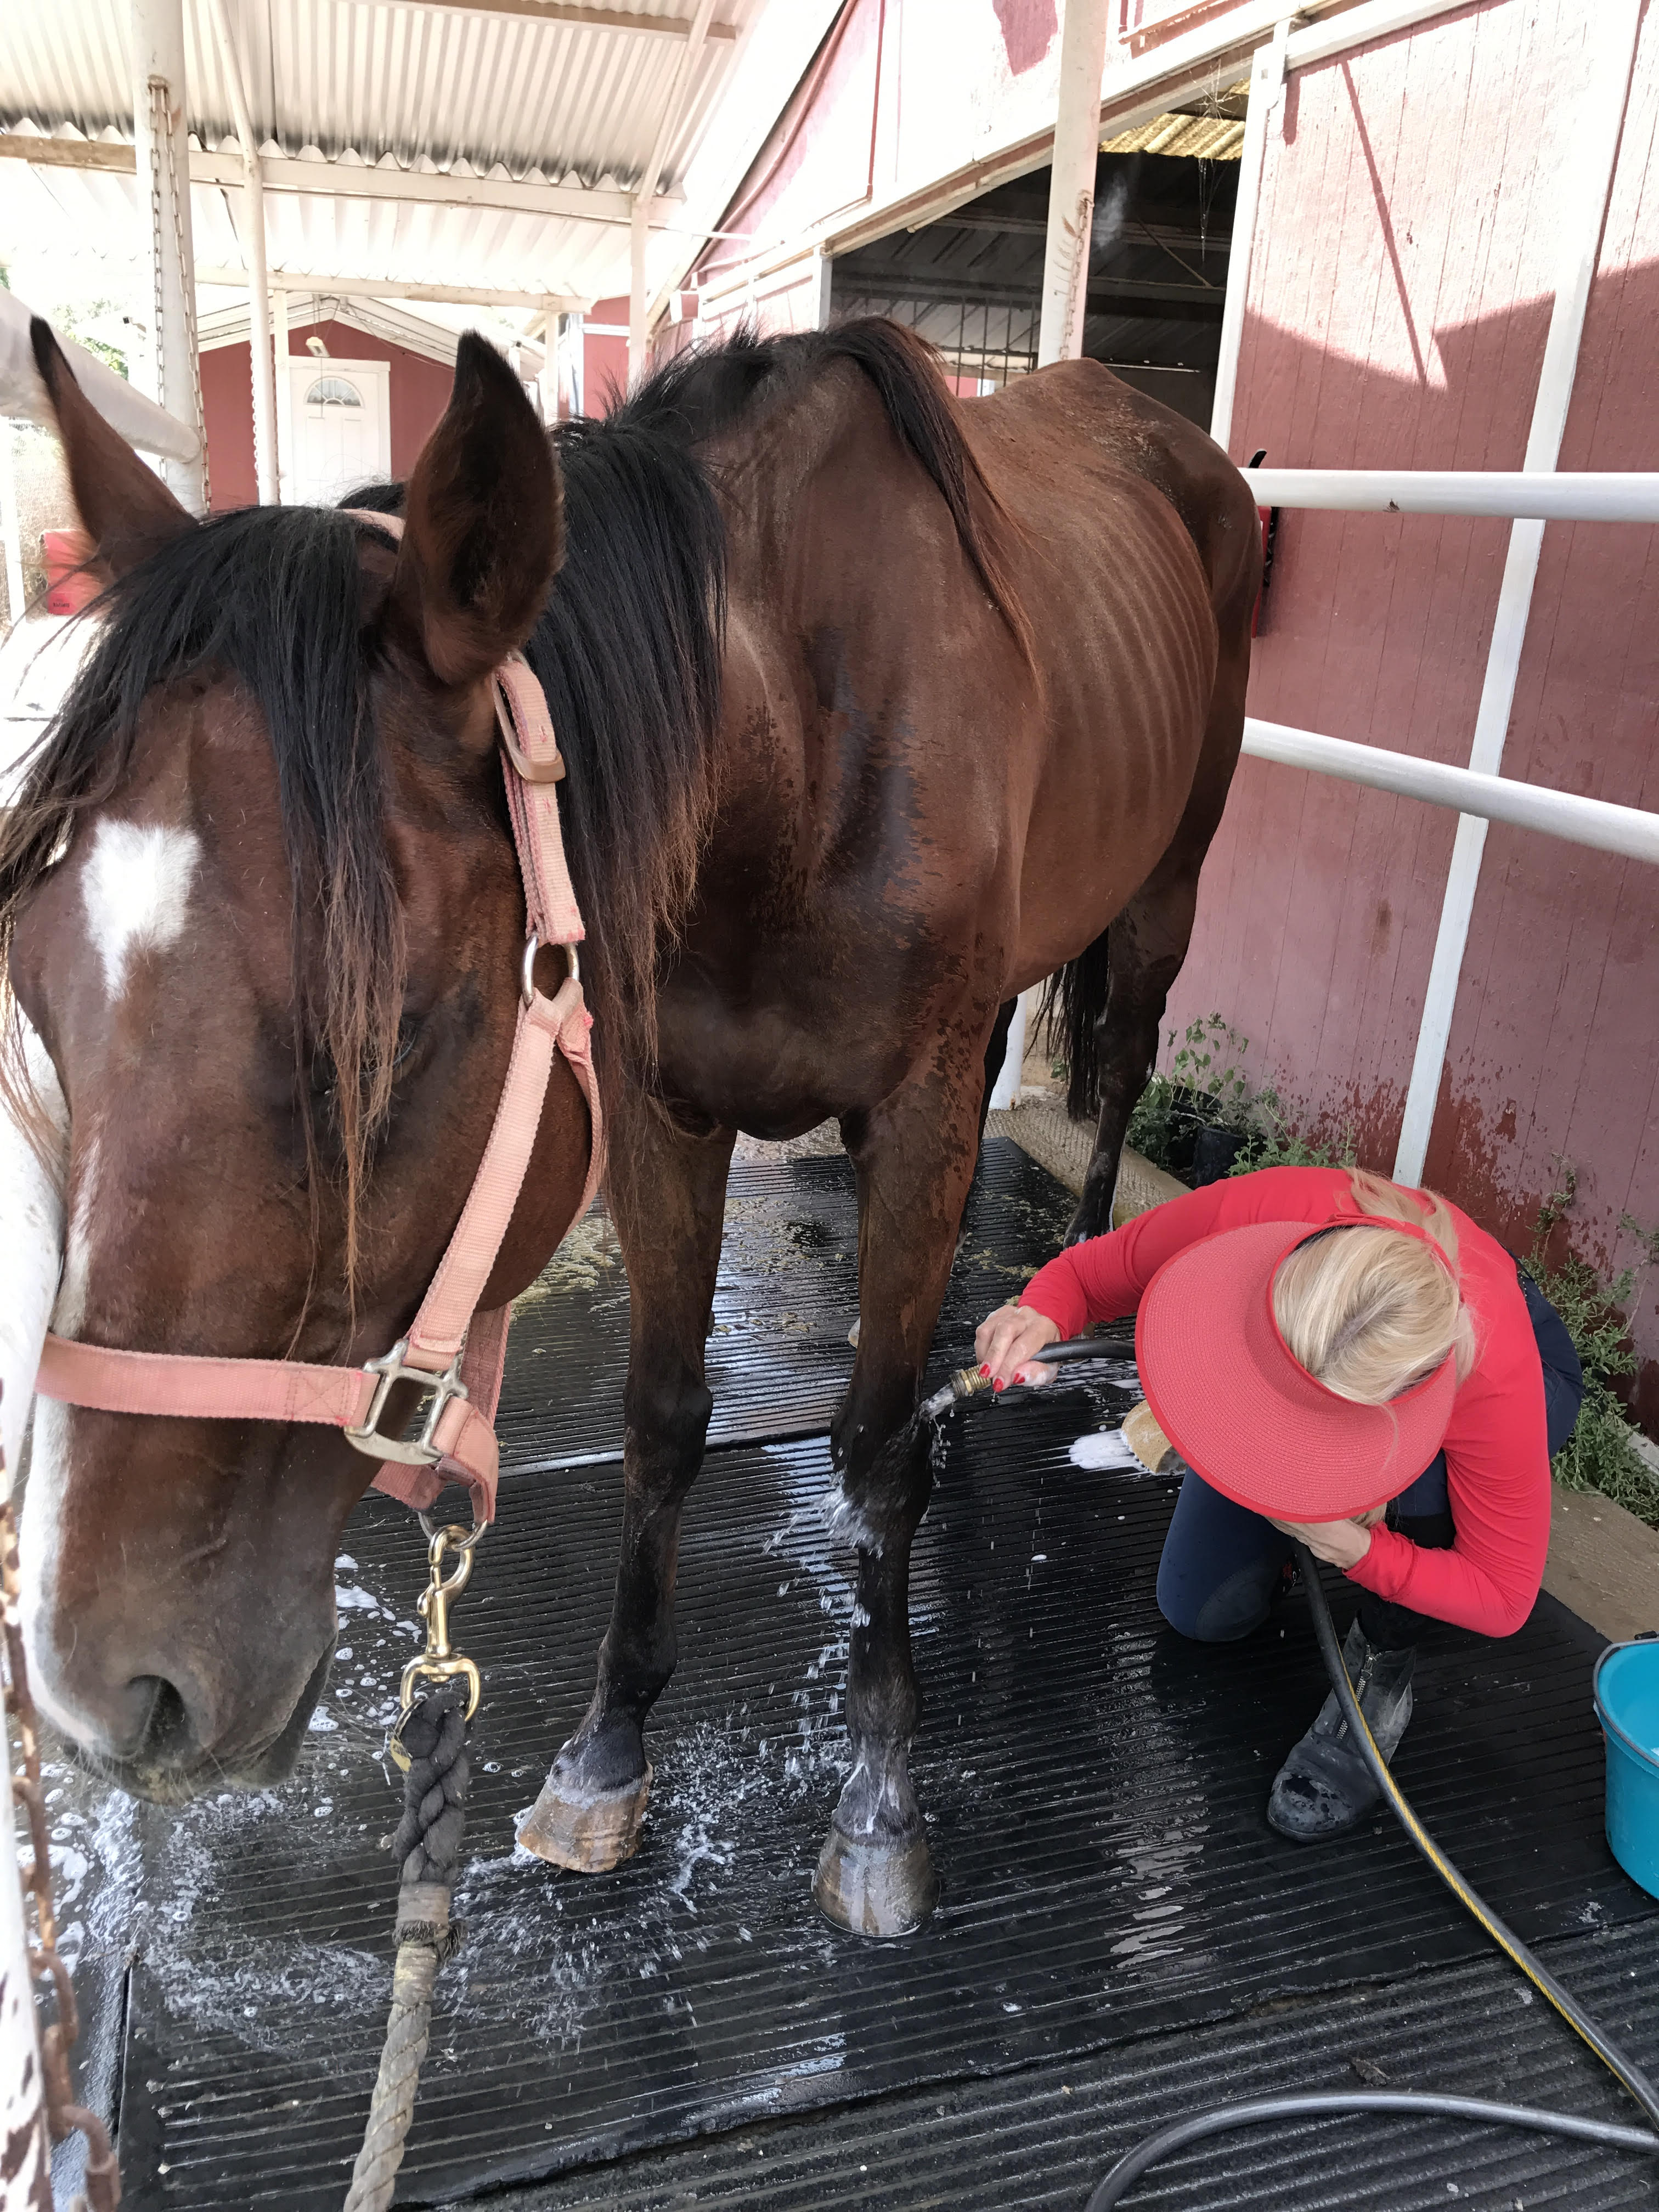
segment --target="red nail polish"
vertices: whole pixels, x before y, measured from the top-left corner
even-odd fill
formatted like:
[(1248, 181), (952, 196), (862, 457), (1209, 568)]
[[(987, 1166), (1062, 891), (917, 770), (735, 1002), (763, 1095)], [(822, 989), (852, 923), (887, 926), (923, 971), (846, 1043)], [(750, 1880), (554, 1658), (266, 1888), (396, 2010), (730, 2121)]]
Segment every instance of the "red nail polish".
[(981, 1364), (979, 1370), (979, 1373), (981, 1377), (988, 1377), (990, 1373), (988, 1364)]
[(994, 1393), (1001, 1393), (1006, 1386), (1002, 1380), (999, 1379), (993, 1383)]

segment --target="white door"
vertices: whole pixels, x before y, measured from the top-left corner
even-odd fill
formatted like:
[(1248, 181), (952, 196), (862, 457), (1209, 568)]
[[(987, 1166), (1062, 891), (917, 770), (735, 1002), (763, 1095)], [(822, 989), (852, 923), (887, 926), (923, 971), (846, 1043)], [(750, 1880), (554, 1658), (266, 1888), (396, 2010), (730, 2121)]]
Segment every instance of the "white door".
[(290, 361), (292, 458), (283, 495), (290, 504), (334, 505), (343, 494), (368, 482), (388, 478), (391, 470), (389, 419), (389, 363), (296, 356)]

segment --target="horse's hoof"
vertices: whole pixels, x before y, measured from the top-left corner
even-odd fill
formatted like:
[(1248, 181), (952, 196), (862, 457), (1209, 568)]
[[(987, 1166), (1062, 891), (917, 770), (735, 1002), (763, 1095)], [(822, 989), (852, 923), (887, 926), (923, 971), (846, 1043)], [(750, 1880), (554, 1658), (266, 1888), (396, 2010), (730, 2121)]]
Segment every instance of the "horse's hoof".
[(863, 1844), (849, 1841), (833, 1823), (819, 1862), (813, 1893), (818, 1907), (834, 1924), (854, 1934), (872, 1939), (892, 1939), (913, 1934), (930, 1915), (938, 1899), (939, 1889), (924, 1831), (904, 1844)]
[(584, 1790), (560, 1784), (552, 1773), (518, 1832), (519, 1844), (551, 1863), (580, 1874), (608, 1873), (631, 1857), (638, 1849), (653, 1776), (650, 1766), (636, 1782), (608, 1790)]

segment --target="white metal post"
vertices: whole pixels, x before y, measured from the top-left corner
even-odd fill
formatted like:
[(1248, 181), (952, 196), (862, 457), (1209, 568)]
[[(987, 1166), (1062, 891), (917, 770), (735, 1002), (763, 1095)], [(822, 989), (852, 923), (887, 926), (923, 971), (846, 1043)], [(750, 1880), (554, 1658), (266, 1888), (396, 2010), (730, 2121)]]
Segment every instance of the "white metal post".
[(585, 315), (580, 311), (567, 315), (565, 330), (568, 354), (567, 361), (573, 416), (581, 416), (585, 411), (585, 352), (586, 338)]
[(1659, 866), (1659, 813), (1431, 760), (1247, 716), (1242, 749), (1246, 755), (1361, 784), (1489, 820), (1498, 821)]
[[(1109, 26), (1109, 0), (1065, 0), (1038, 342), (1038, 365), (1080, 357), (1082, 352), (1099, 142), (1102, 84)], [(1016, 1002), (1002, 1065), (992, 1090), (991, 1106), (1000, 1110), (1017, 1103), (1025, 1052), (1028, 1019), (1025, 994)]]
[(1283, 94), (1291, 18), (1287, 15), (1277, 24), (1272, 40), (1254, 55), (1230, 249), (1211, 426), (1211, 437), (1225, 450), (1230, 443), (1244, 317), (1269, 123)]
[(543, 424), (550, 428), (557, 422), (561, 347), (560, 315), (551, 297), (544, 302), (542, 329), (543, 362), (538, 386), (538, 404)]
[(276, 447), (275, 374), (272, 356), (263, 172), (228, 0), (212, 0), (213, 15), (244, 166), (244, 248), (248, 261), (250, 340), (256, 480), (259, 503), (276, 504), (280, 497)]
[(1102, 82), (1108, 30), (1109, 0), (1065, 0), (1038, 347), (1038, 366), (1081, 355), (1099, 141)]
[(185, 50), (181, 0), (131, 0), (138, 216), (152, 325), (151, 397), (197, 434), (203, 447), (196, 461), (165, 461), (165, 478), (182, 502), (198, 513), (206, 505), (206, 455), (197, 354), (185, 92)]
[(0, 416), (0, 538), (3, 539), (4, 566), (8, 596), (8, 622), (13, 626), (21, 620), (25, 607), (25, 587), (21, 558), (21, 530), (16, 489), (14, 425), (9, 420)]
[(1544, 471), (1279, 469), (1267, 466), (1241, 471), (1261, 507), (1285, 507), (1351, 513), (1372, 512), (1651, 524), (1659, 523), (1659, 471)]
[(646, 373), (648, 343), (647, 276), (647, 250), (648, 240), (648, 201), (637, 194), (633, 200), (630, 221), (630, 270), (628, 375), (630, 386), (636, 385)]
[(628, 381), (636, 385), (647, 373), (649, 332), (647, 254), (649, 235), (649, 211), (675, 135), (684, 118), (714, 13), (714, 0), (697, 0), (671, 84), (655, 137), (632, 198), (630, 210), (630, 294)]
[[(1643, 0), (1603, 0), (1596, 18), (1601, 40), (1572, 143), (1578, 173), (1561, 193), (1562, 230), (1553, 306), (1524, 463), (1527, 471), (1554, 470), (1571, 398), (1584, 320), (1626, 110)], [(1394, 1168), (1395, 1182), (1420, 1184), (1431, 1133), (1486, 835), (1486, 819), (1464, 813), (1459, 818)], [(1475, 773), (1495, 775), (1501, 766), (1545, 526), (1531, 519), (1513, 522), (1468, 766)]]
[(288, 290), (280, 285), (272, 293), (274, 367), (276, 381), (275, 406), (276, 455), (279, 501), (286, 501), (292, 493), (294, 444), (290, 358), (290, 332)]

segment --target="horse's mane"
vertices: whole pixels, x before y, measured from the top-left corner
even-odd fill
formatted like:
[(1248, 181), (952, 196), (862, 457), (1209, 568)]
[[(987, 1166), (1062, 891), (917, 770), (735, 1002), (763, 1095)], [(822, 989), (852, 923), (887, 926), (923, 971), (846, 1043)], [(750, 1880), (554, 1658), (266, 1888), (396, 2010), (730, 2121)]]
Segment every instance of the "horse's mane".
[[(853, 362), (868, 375), (899, 437), (941, 493), (970, 560), (1019, 638), (1025, 621), (1005, 576), (996, 543), (1001, 512), (965, 445), (933, 349), (896, 324), (870, 318), (820, 331), (760, 338), (750, 331), (684, 349), (600, 416), (562, 422), (549, 433), (563, 481), (566, 553), (526, 652), (544, 689), (569, 770), (562, 794), (573, 881), (590, 933), (581, 957), (599, 1021), (594, 1036), (602, 1057), (622, 1047), (637, 1068), (652, 1062), (655, 982), (686, 910), (712, 810), (726, 614), (725, 526), (700, 449), (785, 404), (836, 361)], [(400, 512), (402, 487), (381, 483), (350, 494), (348, 505)]]
[(899, 441), (921, 467), (946, 505), (963, 549), (1028, 658), (1029, 626), (1007, 570), (1002, 546), (1015, 528), (963, 438), (957, 404), (945, 383), (938, 350), (912, 331), (884, 317), (850, 319), (828, 329), (763, 337), (743, 325), (725, 340), (689, 347), (657, 370), (606, 422), (631, 422), (659, 427), (692, 446), (712, 441), (759, 412), (771, 412), (837, 362), (855, 365), (872, 383)]
[[(900, 326), (873, 318), (819, 331), (762, 338), (749, 331), (678, 355), (602, 418), (562, 423), (550, 434), (563, 477), (566, 558), (527, 647), (571, 769), (562, 790), (573, 878), (592, 933), (583, 956), (607, 1049), (631, 1043), (649, 1060), (656, 977), (684, 913), (712, 810), (726, 607), (726, 545), (721, 514), (699, 448), (784, 404), (836, 362), (852, 362), (869, 378), (898, 437), (941, 494), (968, 557), (1018, 639), (1026, 627), (998, 550), (1005, 519), (968, 447), (932, 348)], [(296, 978), (305, 920), (321, 921), (323, 1005), (300, 1010), (332, 1065), (349, 1196), (390, 1092), (404, 977), (401, 927), (385, 837), (386, 775), (368, 706), (374, 653), (361, 628), (356, 528), (339, 510), (267, 507), (231, 513), (182, 532), (109, 588), (96, 604), (102, 630), (0, 826), (0, 973), (21, 904), (58, 854), (78, 815), (111, 797), (129, 768), (147, 695), (216, 665), (240, 680), (269, 727), (295, 894)], [(398, 513), (401, 485), (363, 486), (342, 505)]]

